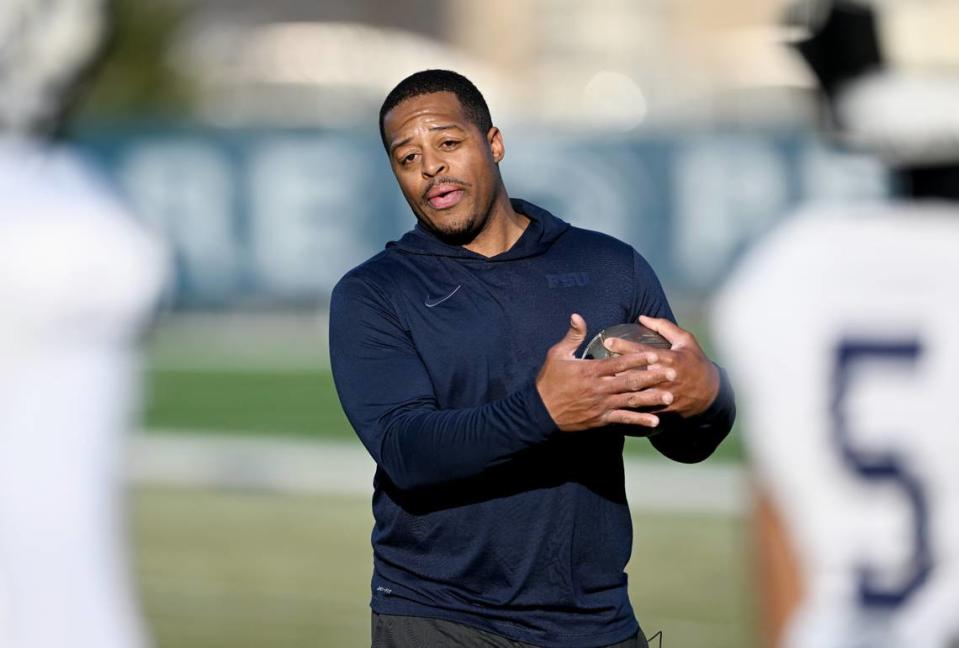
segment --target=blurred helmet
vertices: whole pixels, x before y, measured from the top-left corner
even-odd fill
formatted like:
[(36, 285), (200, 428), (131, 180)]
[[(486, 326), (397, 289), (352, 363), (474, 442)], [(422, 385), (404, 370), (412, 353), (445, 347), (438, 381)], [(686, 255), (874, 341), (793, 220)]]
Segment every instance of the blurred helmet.
[(800, 38), (794, 44), (818, 78), (842, 138), (854, 146), (872, 151), (896, 166), (911, 166), (953, 164), (959, 161), (959, 43), (953, 35), (959, 27), (959, 4), (951, 0), (798, 0), (787, 10), (787, 23), (796, 28)]
[(0, 5), (0, 131), (21, 133), (51, 130), (66, 107), (82, 74), (98, 52), (107, 28), (107, 9), (105, 0), (1, 0)]

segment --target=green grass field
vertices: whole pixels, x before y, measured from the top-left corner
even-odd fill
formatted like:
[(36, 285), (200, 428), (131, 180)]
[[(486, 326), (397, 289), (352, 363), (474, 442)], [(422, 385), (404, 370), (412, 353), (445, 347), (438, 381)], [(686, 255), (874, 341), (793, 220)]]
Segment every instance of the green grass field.
[[(340, 407), (329, 370), (278, 369), (208, 369), (196, 370), (155, 368), (149, 373), (150, 394), (145, 418), (148, 429), (203, 431), (209, 433), (269, 434), (353, 441), (358, 442)], [(742, 453), (738, 435), (734, 433), (718, 450), (714, 458), (718, 460), (740, 460)], [(651, 455), (654, 451), (646, 440), (630, 438), (625, 451), (631, 455)]]
[[(275, 435), (353, 441), (355, 437), (339, 405), (328, 364), (325, 322), (302, 315), (284, 318), (265, 318), (265, 323), (253, 318), (221, 317), (212, 316), (197, 320), (181, 317), (168, 319), (160, 324), (148, 350), (145, 428), (208, 433)], [(714, 455), (715, 460), (740, 460), (743, 452), (735, 430)], [(633, 455), (650, 455), (655, 453), (644, 439), (628, 439), (626, 453)], [(682, 318), (693, 322), (696, 329), (704, 329), (697, 315)], [(708, 352), (709, 338), (700, 331), (698, 335)]]
[[(138, 573), (147, 618), (159, 648), (257, 648), (344, 647), (369, 645), (370, 510), (368, 498), (345, 496), (303, 496), (152, 488), (136, 492), (135, 536)], [(669, 514), (636, 514), (633, 560), (629, 567), (631, 598), (647, 636), (662, 630), (665, 648), (746, 648), (755, 645), (745, 562), (744, 528), (738, 518)]]

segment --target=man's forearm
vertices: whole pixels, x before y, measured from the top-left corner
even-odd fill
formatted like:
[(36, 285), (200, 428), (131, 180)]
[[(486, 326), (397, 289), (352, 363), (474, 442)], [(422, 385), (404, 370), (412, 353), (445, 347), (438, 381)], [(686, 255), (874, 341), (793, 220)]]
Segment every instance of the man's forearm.
[(707, 410), (695, 416), (685, 418), (675, 415), (661, 417), (661, 431), (653, 436), (649, 437), (651, 443), (661, 454), (673, 460), (684, 463), (697, 463), (709, 457), (731, 430), (736, 414), (734, 395), (731, 385), (725, 371), (720, 368), (720, 389), (714, 401)]
[(445, 410), (414, 408), (398, 411), (385, 416), (378, 427), (359, 431), (377, 462), (395, 485), (402, 489), (420, 488), (475, 476), (487, 469), (505, 462), (519, 452), (548, 439), (556, 428), (531, 381), (523, 388), (498, 401), (472, 408)]

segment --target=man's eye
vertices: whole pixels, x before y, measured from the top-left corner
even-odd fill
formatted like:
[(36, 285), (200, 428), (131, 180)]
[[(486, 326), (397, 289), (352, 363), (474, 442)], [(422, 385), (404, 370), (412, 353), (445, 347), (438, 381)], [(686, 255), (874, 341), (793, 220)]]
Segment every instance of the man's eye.
[(453, 140), (444, 140), (441, 145), (445, 148), (450, 148), (454, 147), (457, 143), (457, 141)]
[(414, 153), (410, 153), (405, 156), (401, 159), (401, 163), (403, 164), (407, 164), (411, 163), (415, 160), (416, 156), (416, 154)]

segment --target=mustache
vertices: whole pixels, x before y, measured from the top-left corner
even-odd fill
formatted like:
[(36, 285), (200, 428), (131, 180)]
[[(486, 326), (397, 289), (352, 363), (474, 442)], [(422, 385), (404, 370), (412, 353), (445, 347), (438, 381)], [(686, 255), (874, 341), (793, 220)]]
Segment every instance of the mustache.
[(465, 188), (471, 187), (471, 184), (450, 176), (443, 176), (432, 179), (425, 189), (422, 195), (423, 201), (427, 200), (428, 194), (434, 189), (436, 185), (448, 184), (455, 185)]

